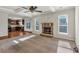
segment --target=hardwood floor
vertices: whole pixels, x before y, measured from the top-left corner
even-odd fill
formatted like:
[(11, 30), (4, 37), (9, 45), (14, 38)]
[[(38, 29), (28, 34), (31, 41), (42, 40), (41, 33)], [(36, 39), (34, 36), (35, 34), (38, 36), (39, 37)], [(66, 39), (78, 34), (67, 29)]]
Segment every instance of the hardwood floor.
[(10, 38), (18, 36), (22, 36), (27, 34), (27, 35), (32, 33), (27, 32), (17, 31), (15, 32), (9, 32), (8, 35), (9, 39)]
[(20, 31), (16, 31), (14, 32), (10, 32), (9, 31), (8, 36), (6, 36), (0, 37), (0, 40), (2, 40), (15, 37), (20, 36), (26, 35), (30, 35), (32, 33), (28, 32), (24, 32)]
[[(57, 38), (49, 38), (49, 37), (44, 37), (44, 36), (37, 35), (34, 37), (24, 41), (18, 41), (19, 43), (15, 45), (11, 45), (11, 46), (9, 46), (5, 44), (4, 48), (3, 46), (0, 48), (0, 52), (2, 52), (2, 53), (57, 53), (57, 52), (62, 52), (60, 50), (58, 50), (58, 47), (65, 48), (65, 52), (71, 52), (72, 51), (73, 52), (73, 49), (75, 47), (75, 42), (72, 41), (69, 41), (69, 40), (61, 40), (61, 39), (57, 39)], [(64, 44), (62, 44), (63, 46), (59, 46), (62, 42), (60, 42), (60, 44), (59, 44), (59, 41), (63, 41), (65, 43), (65, 45)], [(66, 47), (67, 42), (68, 44), (70, 44), (68, 45), (70, 48)], [(68, 50), (66, 51), (66, 49)], [(65, 46), (63, 47), (63, 46)], [(70, 51), (70, 50), (72, 50)], [(26, 36), (25, 36), (26, 37)], [(4, 44), (3, 45), (4, 45)], [(9, 45), (10, 45), (10, 44)], [(69, 45), (70, 45), (70, 46)], [(72, 46), (72, 47), (71, 47)], [(62, 49), (61, 49), (62, 50)], [(63, 50), (64, 51), (64, 50)]]

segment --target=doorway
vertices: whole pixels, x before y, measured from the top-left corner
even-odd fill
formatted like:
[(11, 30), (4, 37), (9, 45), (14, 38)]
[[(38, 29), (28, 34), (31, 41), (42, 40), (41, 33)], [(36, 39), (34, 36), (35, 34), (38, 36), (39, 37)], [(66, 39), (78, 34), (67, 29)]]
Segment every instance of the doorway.
[(26, 34), (24, 32), (24, 19), (16, 19), (18, 18), (14, 19), (9, 18), (8, 21), (8, 35), (9, 37), (13, 37), (21, 35), (22, 35)]

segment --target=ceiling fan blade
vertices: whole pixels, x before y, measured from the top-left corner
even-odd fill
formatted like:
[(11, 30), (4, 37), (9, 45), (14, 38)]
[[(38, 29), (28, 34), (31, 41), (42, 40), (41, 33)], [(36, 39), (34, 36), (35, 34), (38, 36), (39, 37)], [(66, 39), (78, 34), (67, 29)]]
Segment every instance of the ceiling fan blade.
[(38, 8), (36, 7), (38, 6), (33, 6), (34, 9)]
[(41, 12), (43, 11), (35, 10), (35, 12)]
[(27, 9), (26, 7), (22, 7), (22, 8)]
[(23, 10), (22, 8), (19, 8), (15, 9), (15, 12), (19, 12)]

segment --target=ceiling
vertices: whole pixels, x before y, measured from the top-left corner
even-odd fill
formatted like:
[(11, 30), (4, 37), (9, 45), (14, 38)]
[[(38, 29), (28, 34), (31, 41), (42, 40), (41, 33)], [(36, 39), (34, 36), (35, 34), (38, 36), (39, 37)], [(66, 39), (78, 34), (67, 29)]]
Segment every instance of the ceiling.
[[(15, 13), (19, 15), (22, 15), (22, 16), (28, 16), (28, 17), (36, 16), (36, 15), (44, 14), (44, 13), (49, 13), (49, 12), (52, 12), (53, 13), (53, 12), (59, 11), (59, 10), (69, 9), (69, 8), (72, 8), (71, 6), (37, 6), (37, 9), (36, 10), (39, 10), (42, 11), (42, 13), (39, 13), (39, 12), (33, 12), (33, 13), (32, 12), (26, 12), (26, 11), (28, 11), (28, 9), (25, 9), (21, 7), (29, 8), (30, 6), (0, 6), (0, 9), (4, 9), (10, 12)], [(25, 13), (26, 12), (26, 13)]]

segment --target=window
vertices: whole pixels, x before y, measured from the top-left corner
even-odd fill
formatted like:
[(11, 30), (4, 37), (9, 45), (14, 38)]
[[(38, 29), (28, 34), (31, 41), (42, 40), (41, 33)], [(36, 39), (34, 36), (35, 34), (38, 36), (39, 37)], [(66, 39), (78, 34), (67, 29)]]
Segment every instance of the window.
[(36, 18), (35, 23), (36, 28), (34, 29), (39, 30), (39, 20), (40, 19)]
[(64, 34), (68, 34), (68, 16), (58, 16), (58, 32)]
[(26, 24), (26, 28), (29, 29), (31, 28), (31, 21), (27, 21)]

